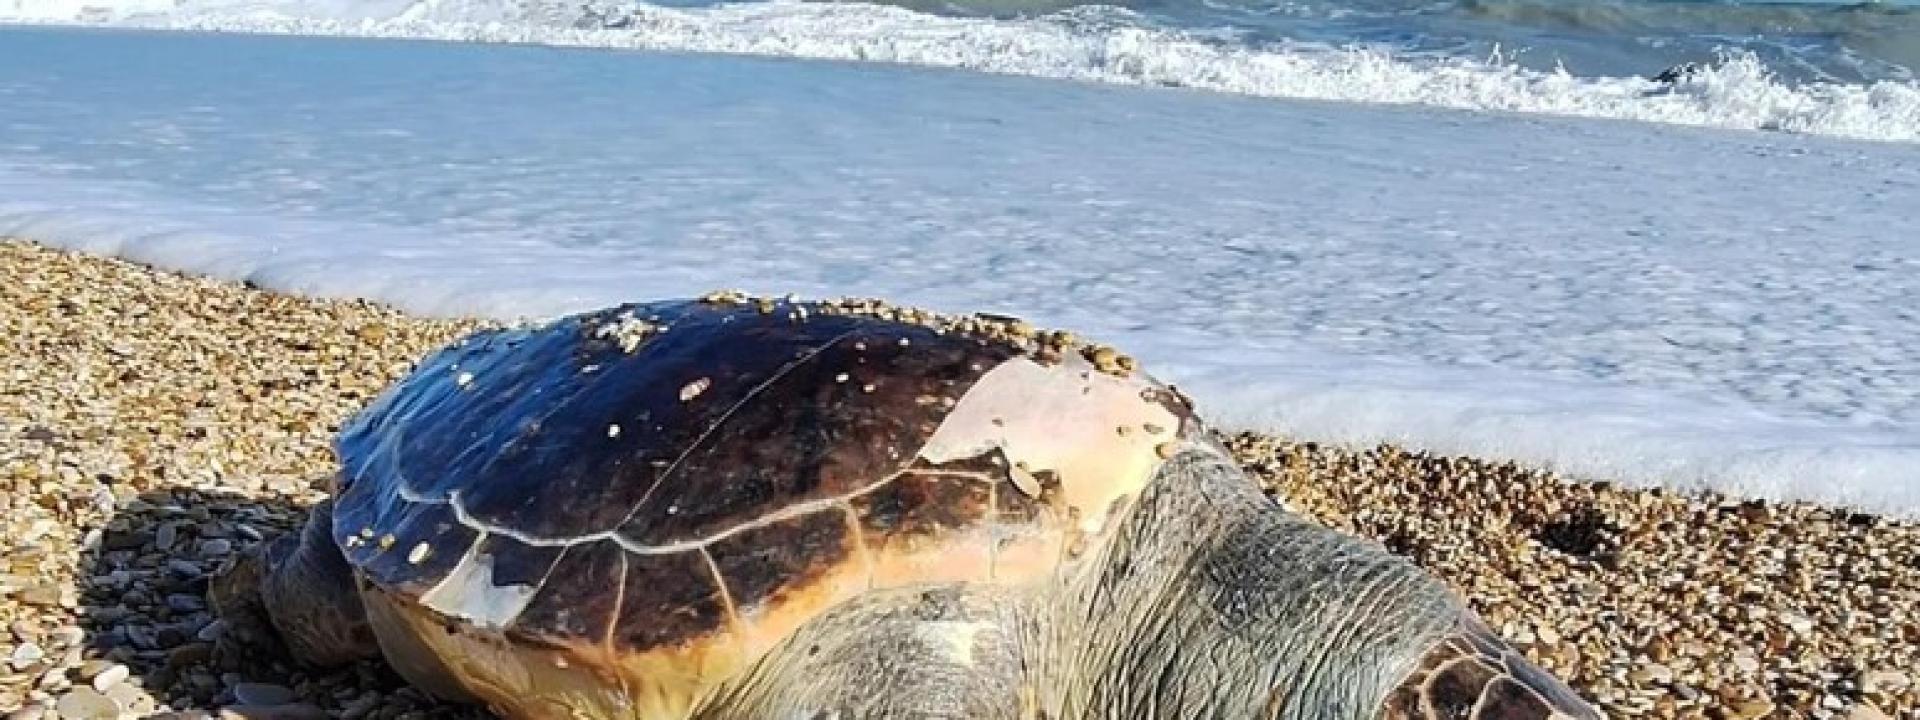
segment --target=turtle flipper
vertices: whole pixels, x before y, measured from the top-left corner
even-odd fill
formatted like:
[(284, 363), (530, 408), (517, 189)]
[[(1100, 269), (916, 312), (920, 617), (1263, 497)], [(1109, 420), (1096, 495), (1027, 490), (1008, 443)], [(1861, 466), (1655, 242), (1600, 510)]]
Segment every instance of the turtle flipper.
[[(331, 537), (332, 501), (316, 504), (303, 530), (265, 542), (224, 570), (210, 587), (214, 608), (234, 628), (222, 641), (229, 646), (277, 639), (294, 659), (310, 665), (336, 666), (381, 655), (356, 588), (353, 572)], [(274, 632), (262, 633), (261, 614)], [(246, 654), (242, 648), (227, 647), (227, 654)]]
[(1380, 720), (1600, 720), (1603, 716), (1560, 681), (1531, 663), (1499, 638), (1478, 619), (1470, 615), (1462, 620), (1458, 631), (1434, 646), (1422, 659), (1418, 668), (1390, 694)]

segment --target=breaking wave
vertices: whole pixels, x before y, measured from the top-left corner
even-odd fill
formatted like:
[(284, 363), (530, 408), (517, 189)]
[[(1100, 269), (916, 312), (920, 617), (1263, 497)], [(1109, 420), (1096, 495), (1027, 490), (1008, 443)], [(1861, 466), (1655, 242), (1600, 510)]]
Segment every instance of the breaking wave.
[(1413, 55), (1374, 45), (1336, 45), (1283, 40), (1254, 43), (1233, 34), (1162, 28), (1137, 12), (1106, 6), (1081, 6), (1025, 18), (941, 16), (888, 5), (798, 2), (793, 0), (691, 7), (471, 0), (131, 0), (108, 4), (63, 0), (26, 7), (15, 0), (13, 9), (0, 2), (0, 19), (190, 30), (404, 38), (738, 54), (907, 64), (1046, 78), (1204, 90), (1260, 96), (1607, 118), (1723, 128), (1768, 130), (1885, 141), (1920, 142), (1920, 81), (1884, 80), (1869, 83), (1785, 82), (1750, 51), (1730, 51), (1663, 81), (1640, 77), (1587, 77), (1556, 69), (1530, 69), (1497, 52), (1483, 58)]

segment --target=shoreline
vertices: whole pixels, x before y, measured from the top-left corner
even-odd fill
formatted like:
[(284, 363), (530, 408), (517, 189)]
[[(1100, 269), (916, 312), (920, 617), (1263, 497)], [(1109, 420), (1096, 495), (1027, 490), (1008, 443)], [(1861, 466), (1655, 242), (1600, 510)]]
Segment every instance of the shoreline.
[[(304, 299), (0, 239), (0, 379), (0, 531), (8, 564), (0, 583), (0, 708), (10, 720), (52, 716), (52, 706), (139, 714), (211, 712), (234, 699), (305, 703), (326, 717), (476, 717), (470, 709), (436, 706), (376, 667), (324, 673), (269, 667), (236, 676), (212, 665), (208, 641), (220, 631), (198, 599), (207, 573), (224, 557), (300, 522), (302, 509), (319, 497), (311, 482), (330, 473), (332, 428), (416, 359), (477, 323), (414, 318), (371, 302)], [(1507, 463), (1413, 452), (1389, 446), (1359, 450), (1239, 433), (1228, 444), (1256, 478), (1300, 510), (1330, 525), (1377, 539), (1446, 579), (1511, 642), (1617, 717), (1702, 718), (1801, 717), (1920, 719), (1920, 524), (1798, 503), (1774, 503), (1577, 482)]]

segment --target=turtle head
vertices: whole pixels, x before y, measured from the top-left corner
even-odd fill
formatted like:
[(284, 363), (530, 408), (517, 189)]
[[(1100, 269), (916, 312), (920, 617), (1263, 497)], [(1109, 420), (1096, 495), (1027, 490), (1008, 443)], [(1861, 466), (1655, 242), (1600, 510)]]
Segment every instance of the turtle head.
[(261, 555), (265, 549), (263, 544), (254, 546), (249, 551), (232, 556), (209, 580), (207, 599), (214, 612), (222, 618), (260, 607), (259, 588), (263, 562)]
[(226, 626), (216, 645), (217, 660), (225, 667), (246, 667), (257, 660), (289, 656), (308, 665), (331, 666), (379, 656), (379, 648), (368, 625), (351, 569), (331, 537), (332, 502), (316, 504), (304, 529), (260, 543), (230, 561), (209, 581), (208, 602)]
[(260, 667), (262, 661), (285, 656), (286, 650), (273, 627), (262, 596), (262, 586), (270, 571), (273, 545), (288, 545), (288, 538), (284, 536), (255, 546), (233, 556), (209, 580), (207, 595), (208, 603), (223, 627), (215, 643), (215, 663), (224, 669), (239, 670), (250, 667)]

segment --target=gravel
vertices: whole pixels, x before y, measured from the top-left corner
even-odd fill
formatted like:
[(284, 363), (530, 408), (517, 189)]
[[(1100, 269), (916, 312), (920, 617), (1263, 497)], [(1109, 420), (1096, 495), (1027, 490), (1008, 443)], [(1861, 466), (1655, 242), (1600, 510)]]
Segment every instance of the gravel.
[[(363, 301), (308, 301), (0, 239), (0, 559), (0, 712), (9, 720), (59, 717), (476, 718), (478, 710), (436, 704), (376, 663), (322, 673), (278, 662), (223, 668), (212, 647), (228, 628), (205, 607), (206, 578), (227, 558), (298, 524), (334, 465), (328, 444), (339, 423), (428, 351), (476, 327), (475, 323), (421, 320)], [(1920, 718), (1920, 526), (1820, 507), (1760, 503), (1575, 482), (1513, 465), (1379, 448), (1354, 450), (1241, 434), (1229, 443), (1270, 491), (1327, 524), (1377, 539), (1448, 579), (1503, 634), (1618, 718)]]
[(1416, 453), (1389, 446), (1357, 451), (1247, 434), (1232, 437), (1229, 444), (1273, 495), (1332, 526), (1373, 538), (1449, 580), (1489, 622), (1530, 657), (1566, 679), (1615, 718), (1920, 717), (1920, 525), (1816, 506), (1768, 503), (1576, 482), (1506, 463)]

